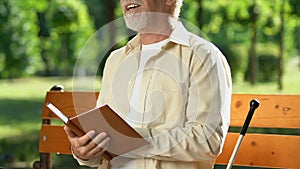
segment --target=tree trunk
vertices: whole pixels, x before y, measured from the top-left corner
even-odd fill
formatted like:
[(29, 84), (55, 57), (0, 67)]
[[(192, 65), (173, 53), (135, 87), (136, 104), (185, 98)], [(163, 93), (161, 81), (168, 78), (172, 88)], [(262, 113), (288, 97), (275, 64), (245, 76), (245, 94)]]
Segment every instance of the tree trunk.
[[(111, 52), (117, 48), (116, 39), (116, 26), (114, 21), (115, 19), (115, 12), (116, 5), (115, 0), (107, 0), (107, 9), (108, 13), (107, 18), (108, 21), (107, 22), (109, 25), (109, 45), (110, 49), (109, 50), (101, 61), (100, 60), (99, 70), (98, 74), (101, 76), (103, 75), (103, 71), (105, 64), (106, 61)], [(101, 3), (100, 0), (99, 3)]]
[[(44, 40), (45, 41), (50, 37), (49, 28), (48, 29), (46, 18), (45, 19), (46, 12), (37, 12), (38, 23), (40, 31), (39, 31), (38, 35), (42, 44), (43, 44)], [(40, 55), (42, 60), (44, 64), (44, 71), (46, 76), (50, 76), (51, 74), (51, 66), (48, 58), (47, 57), (46, 52), (45, 45), (41, 45), (41, 50)]]
[(115, 6), (115, 1), (113, 0), (108, 0), (108, 8), (109, 14), (108, 12), (108, 17), (110, 24), (109, 22), (110, 28), (110, 46), (114, 46), (115, 44), (116, 30), (115, 25), (113, 21), (115, 20), (115, 12), (114, 14)]
[(249, 52), (249, 57), (247, 70), (246, 75), (247, 79), (249, 78), (251, 85), (255, 85), (257, 81), (258, 64), (257, 57), (256, 49), (257, 35), (257, 22), (258, 14), (257, 9), (256, 0), (254, 0), (253, 3), (251, 11), (251, 27), (252, 33), (251, 40), (251, 44)]
[(199, 7), (197, 11), (198, 25), (200, 29), (201, 31), (202, 29), (204, 24), (203, 9), (203, 0), (199, 0)]
[(284, 10), (285, 3), (284, 0), (281, 0), (281, 5), (280, 16), (281, 20), (280, 35), (280, 42), (279, 40), (280, 46), (279, 56), (278, 65), (278, 90), (282, 90), (283, 89), (282, 78), (283, 74), (283, 70), (284, 64), (283, 66), (284, 58), (284, 27), (285, 23)]

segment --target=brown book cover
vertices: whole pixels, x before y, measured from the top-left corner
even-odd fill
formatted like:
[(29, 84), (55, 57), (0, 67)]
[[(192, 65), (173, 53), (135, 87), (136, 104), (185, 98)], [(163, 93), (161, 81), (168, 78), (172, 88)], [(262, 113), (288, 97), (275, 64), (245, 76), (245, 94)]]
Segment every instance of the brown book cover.
[(107, 105), (102, 106), (94, 108), (88, 111), (69, 118), (67, 117), (61, 112), (51, 103), (47, 103), (47, 107), (51, 110), (77, 135), (80, 136), (84, 135), (87, 131), (94, 130), (98, 133), (105, 132), (108, 134), (111, 139), (110, 143), (106, 151), (103, 155), (105, 159), (110, 161), (114, 157), (126, 153), (143, 146), (149, 143), (138, 133), (124, 120)]

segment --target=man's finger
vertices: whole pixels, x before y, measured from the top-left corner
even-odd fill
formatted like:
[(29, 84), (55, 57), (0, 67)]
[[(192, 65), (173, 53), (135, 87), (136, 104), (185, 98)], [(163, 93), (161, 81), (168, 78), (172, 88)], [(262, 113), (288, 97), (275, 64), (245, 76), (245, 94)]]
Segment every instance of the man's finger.
[(90, 156), (95, 157), (97, 157), (101, 155), (106, 151), (109, 146), (110, 140), (112, 140), (108, 137), (104, 138), (100, 143), (98, 143), (96, 147), (95, 147), (89, 152)]
[(87, 144), (86, 142), (86, 148), (90, 150), (92, 150), (100, 144), (104, 139), (108, 137), (108, 135), (104, 132), (101, 133), (97, 135), (93, 137), (95, 138), (91, 138)]
[(89, 141), (90, 143), (90, 140), (94, 138), (96, 133), (94, 130), (92, 130), (88, 132), (83, 136), (78, 139), (78, 140), (81, 146), (82, 145), (86, 145)]
[(97, 135), (97, 136), (92, 139), (92, 143), (93, 142), (98, 145), (100, 143), (106, 138), (108, 138), (108, 134), (105, 132), (103, 132)]

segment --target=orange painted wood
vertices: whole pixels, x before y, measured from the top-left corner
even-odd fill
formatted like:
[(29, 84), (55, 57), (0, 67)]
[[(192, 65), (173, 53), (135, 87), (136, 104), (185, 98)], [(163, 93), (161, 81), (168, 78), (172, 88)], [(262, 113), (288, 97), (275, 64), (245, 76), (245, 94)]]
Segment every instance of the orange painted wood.
[[(243, 140), (235, 160), (234, 165), (251, 166), (284, 168), (300, 168), (300, 153), (299, 155), (300, 147), (300, 136), (275, 135), (267, 134), (246, 134)], [(238, 139), (239, 133), (229, 133), (226, 139), (224, 147), (223, 152), (217, 159), (217, 164), (228, 164), (231, 155)]]
[(65, 114), (71, 117), (86, 111), (95, 107), (99, 92), (56, 92), (50, 91), (52, 92), (47, 92), (47, 94), (44, 102), (42, 116), (43, 119), (48, 119), (57, 118), (46, 106), (46, 102), (50, 102), (53, 104)]
[[(254, 115), (250, 124), (250, 127), (277, 128), (300, 128), (300, 105), (300, 95), (267, 95), (259, 94), (261, 95), (253, 94), (233, 94), (232, 98), (231, 111), (231, 126), (242, 126), (249, 110), (249, 104), (252, 99), (258, 99), (260, 102), (260, 106), (256, 111)], [(78, 114), (92, 108), (96, 105), (96, 101), (99, 93), (97, 92), (47, 92), (45, 103), (51, 102), (64, 112), (71, 116)], [(56, 117), (44, 104), (43, 109), (42, 118), (47, 119)]]
[(39, 147), (39, 152), (50, 153), (70, 154), (71, 154), (70, 143), (63, 128), (63, 126), (59, 126), (43, 125), (40, 132)]
[[(252, 99), (257, 99), (261, 102), (259, 108), (256, 110), (249, 127), (278, 128), (287, 128), (300, 129), (300, 95), (284, 95), (232, 94), (231, 115), (231, 122), (230, 126), (242, 126), (249, 110), (249, 104)], [(265, 134), (253, 134), (247, 133), (238, 152), (234, 165), (243, 166), (251, 166), (277, 168), (300, 168), (300, 155), (298, 155), (300, 151), (300, 136), (277, 135)], [(99, 94), (98, 92), (47, 92), (43, 108), (42, 119), (53, 119), (58, 118), (44, 105), (48, 102), (51, 102), (70, 117), (95, 107), (97, 98)], [(46, 125), (42, 125), (40, 133), (39, 152), (52, 153), (71, 154), (70, 145), (62, 126)], [(229, 133), (226, 139), (223, 152), (217, 159), (217, 164), (227, 164), (232, 153), (234, 147), (238, 139), (239, 133)]]
[(252, 99), (257, 99), (260, 101), (260, 105), (257, 109), (251, 121), (250, 126), (254, 127), (273, 128), (300, 128), (300, 95), (262, 95), (250, 94), (233, 94), (232, 98), (231, 111), (231, 126), (242, 126), (249, 110), (249, 104)]

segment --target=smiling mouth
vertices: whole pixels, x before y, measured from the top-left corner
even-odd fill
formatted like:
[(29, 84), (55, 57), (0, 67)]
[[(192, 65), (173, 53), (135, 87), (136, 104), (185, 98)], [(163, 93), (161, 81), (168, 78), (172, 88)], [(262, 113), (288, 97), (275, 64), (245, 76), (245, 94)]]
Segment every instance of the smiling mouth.
[(128, 11), (133, 10), (141, 6), (142, 5), (136, 4), (130, 4), (126, 5), (126, 10)]

